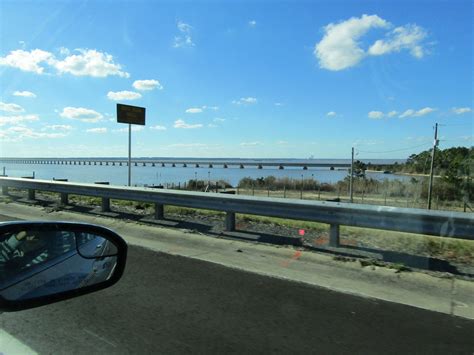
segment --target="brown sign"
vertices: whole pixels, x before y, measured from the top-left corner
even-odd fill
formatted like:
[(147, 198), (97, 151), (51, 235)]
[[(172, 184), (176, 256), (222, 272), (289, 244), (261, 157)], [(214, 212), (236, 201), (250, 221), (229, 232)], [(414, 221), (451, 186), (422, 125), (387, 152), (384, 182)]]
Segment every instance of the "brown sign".
[(133, 106), (121, 104), (117, 104), (117, 123), (124, 123), (140, 125), (145, 125), (145, 113), (146, 109), (142, 107)]

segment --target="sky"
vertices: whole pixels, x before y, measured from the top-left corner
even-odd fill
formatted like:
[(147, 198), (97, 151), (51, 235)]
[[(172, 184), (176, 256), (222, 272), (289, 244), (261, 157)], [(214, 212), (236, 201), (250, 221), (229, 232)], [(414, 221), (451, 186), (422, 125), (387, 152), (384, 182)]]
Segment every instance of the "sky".
[(341, 158), (349, 158), (354, 146), (357, 158), (404, 158), (432, 147), (435, 122), (439, 124), (439, 148), (473, 145), (473, 1), (246, 1), (210, 2), (110, 1), (0, 1), (0, 155), (8, 157), (123, 157), (128, 156), (128, 125), (116, 121), (116, 103), (146, 107), (146, 126), (132, 125), (132, 155), (138, 157)]

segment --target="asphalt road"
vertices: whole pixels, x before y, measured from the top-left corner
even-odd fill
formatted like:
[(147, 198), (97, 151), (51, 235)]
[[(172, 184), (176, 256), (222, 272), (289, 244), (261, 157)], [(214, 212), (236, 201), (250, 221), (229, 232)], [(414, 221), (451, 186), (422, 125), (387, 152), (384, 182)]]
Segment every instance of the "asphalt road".
[(474, 321), (391, 303), (361, 298), (306, 285), (244, 272), (197, 260), (150, 251), (131, 245), (126, 272), (122, 280), (111, 288), (75, 299), (39, 308), (16, 313), (4, 313), (0, 315), (0, 328), (7, 332), (40, 354), (181, 353), (312, 353), (331, 354), (338, 353), (381, 354), (421, 353), (432, 354), (474, 354)]

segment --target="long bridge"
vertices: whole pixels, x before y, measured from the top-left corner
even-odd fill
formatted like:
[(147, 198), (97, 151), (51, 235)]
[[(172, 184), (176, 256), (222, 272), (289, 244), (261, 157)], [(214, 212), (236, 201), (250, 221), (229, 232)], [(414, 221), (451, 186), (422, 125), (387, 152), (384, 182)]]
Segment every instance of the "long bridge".
[[(156, 159), (132, 159), (131, 166), (144, 166), (179, 167), (205, 167), (209, 168), (218, 167), (224, 168), (235, 167), (242, 169), (246, 167), (255, 167), (259, 169), (268, 168), (274, 168), (283, 169), (288, 167), (295, 168), (301, 168), (305, 170), (316, 167), (335, 169), (344, 168), (350, 168), (350, 163), (342, 163), (326, 162), (328, 163), (306, 161), (302, 162), (293, 161), (280, 161), (238, 160), (200, 160), (174, 159), (170, 160)], [(94, 165), (117, 166), (128, 166), (128, 159), (96, 158), (0, 158), (0, 163), (19, 164), (38, 164), (61, 165)]]

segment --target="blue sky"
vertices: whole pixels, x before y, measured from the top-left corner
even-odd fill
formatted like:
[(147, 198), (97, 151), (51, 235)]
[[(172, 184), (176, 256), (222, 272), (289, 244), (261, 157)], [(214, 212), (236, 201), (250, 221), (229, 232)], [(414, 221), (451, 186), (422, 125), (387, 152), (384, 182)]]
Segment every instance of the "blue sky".
[(212, 2), (104, 1), (42, 2), (2, 1), (0, 20), (0, 154), (7, 156), (127, 156), (127, 125), (116, 123), (116, 102), (147, 108), (147, 126), (136, 126), (133, 135), (133, 156), (304, 158), (348, 158), (353, 145), (361, 158), (401, 158), (431, 147), (435, 121), (440, 124), (440, 148), (473, 144), (473, 6), (471, 1), (386, 1), (372, 2), (348, 1), (308, 2), (232, 1), (228, 3)]

